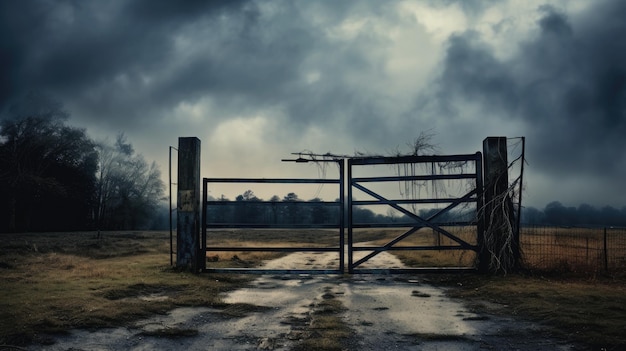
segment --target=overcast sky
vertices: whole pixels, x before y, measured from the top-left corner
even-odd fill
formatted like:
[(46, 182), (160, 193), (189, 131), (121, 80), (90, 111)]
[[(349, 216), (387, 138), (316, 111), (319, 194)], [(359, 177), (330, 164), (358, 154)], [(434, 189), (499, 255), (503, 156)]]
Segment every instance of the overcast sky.
[(555, 199), (570, 207), (581, 204), (625, 206), (626, 195), (626, 1), (577, 0), (441, 1), (164, 1), (142, 0), (116, 1), (32, 1), (0, 1), (0, 107), (4, 109), (29, 91), (45, 92), (63, 103), (70, 116), (69, 124), (86, 128), (92, 138), (114, 137), (121, 130), (147, 160), (157, 160), (166, 176), (169, 145), (176, 146), (179, 136), (196, 136), (202, 140), (203, 176), (237, 177), (314, 176), (314, 168), (279, 162), (291, 152), (304, 150), (350, 154), (359, 151), (382, 154), (401, 148), (422, 132), (431, 133), (439, 154), (473, 153), (482, 149), (482, 140), (488, 136), (526, 137), (527, 152), (525, 204), (541, 208)]

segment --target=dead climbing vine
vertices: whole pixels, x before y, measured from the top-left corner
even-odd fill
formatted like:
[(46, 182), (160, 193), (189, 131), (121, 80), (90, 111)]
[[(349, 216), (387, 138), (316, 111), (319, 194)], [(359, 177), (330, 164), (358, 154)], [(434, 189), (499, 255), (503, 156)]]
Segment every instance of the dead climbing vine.
[[(519, 240), (520, 232), (520, 217), (523, 183), (523, 166), (525, 161), (524, 148), (525, 138), (508, 139), (515, 142), (509, 153), (520, 153), (506, 166), (506, 171), (496, 175), (490, 183), (485, 185), (485, 194), (489, 193), (493, 194), (479, 211), (479, 217), (484, 214), (485, 226), (482, 238), (480, 259), (488, 261), (479, 263), (484, 269), (492, 273), (499, 273), (506, 274), (520, 269), (522, 265), (522, 253)], [(508, 185), (503, 192), (498, 186), (503, 183)], [(508, 155), (500, 155), (505, 158)], [(501, 177), (507, 177), (504, 181)]]

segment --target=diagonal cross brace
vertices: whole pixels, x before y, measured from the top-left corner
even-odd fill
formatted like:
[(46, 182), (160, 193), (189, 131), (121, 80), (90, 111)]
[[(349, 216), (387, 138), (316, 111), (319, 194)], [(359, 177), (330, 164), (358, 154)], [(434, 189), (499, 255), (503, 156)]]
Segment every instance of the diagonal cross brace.
[[(400, 241), (409, 236), (418, 230), (425, 227), (429, 227), (456, 242), (466, 249), (475, 249), (474, 246), (458, 238), (444, 229), (433, 223), (431, 221), (455, 207), (459, 204), (466, 201), (470, 197), (477, 193), (476, 188), (462, 197), (457, 199), (445, 208), (426, 219), (421, 218), (420, 216), (416, 215), (393, 202), (357, 183), (353, 183), (352, 185), (360, 190), (399, 211), (420, 223), (401, 235), (381, 247), (387, 249), (391, 247)], [(355, 267), (368, 260), (384, 250), (376, 250), (367, 255), (356, 262), (352, 265)]]

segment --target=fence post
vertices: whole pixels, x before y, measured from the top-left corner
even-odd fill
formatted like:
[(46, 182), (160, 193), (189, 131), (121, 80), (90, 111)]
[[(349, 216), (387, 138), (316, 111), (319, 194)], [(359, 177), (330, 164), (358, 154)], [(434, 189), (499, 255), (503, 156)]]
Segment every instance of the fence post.
[[(484, 173), (484, 207), (481, 212), (485, 225), (485, 231), (479, 252), (478, 270), (482, 272), (487, 272), (491, 270), (513, 270), (518, 269), (520, 265), (519, 232), (515, 226), (512, 202), (508, 192), (509, 186), (508, 174), (507, 143), (506, 137), (488, 137), (483, 141)], [(491, 263), (494, 253), (506, 252), (512, 257), (497, 257), (499, 267), (492, 267)], [(505, 238), (512, 233), (513, 237), (509, 248), (503, 248), (509, 241)]]
[(608, 272), (608, 254), (607, 235), (607, 229), (608, 228), (604, 227), (603, 239), (604, 247), (604, 260), (605, 272), (609, 273)]
[(195, 137), (181, 137), (179, 140), (178, 151), (179, 155), (178, 164), (177, 220), (177, 259), (176, 264), (177, 268), (187, 269), (193, 272), (198, 272), (200, 255), (199, 254), (200, 218), (200, 140)]

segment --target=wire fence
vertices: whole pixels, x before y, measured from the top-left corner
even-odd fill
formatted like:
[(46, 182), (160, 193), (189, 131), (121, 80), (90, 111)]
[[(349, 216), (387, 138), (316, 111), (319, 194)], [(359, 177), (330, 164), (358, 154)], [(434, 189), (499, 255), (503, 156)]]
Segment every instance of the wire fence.
[(595, 228), (569, 227), (555, 227), (541, 226), (534, 227), (522, 226), (520, 234), (520, 241), (525, 267), (532, 270), (538, 270), (580, 273), (617, 273), (626, 271), (626, 228), (603, 227)]

